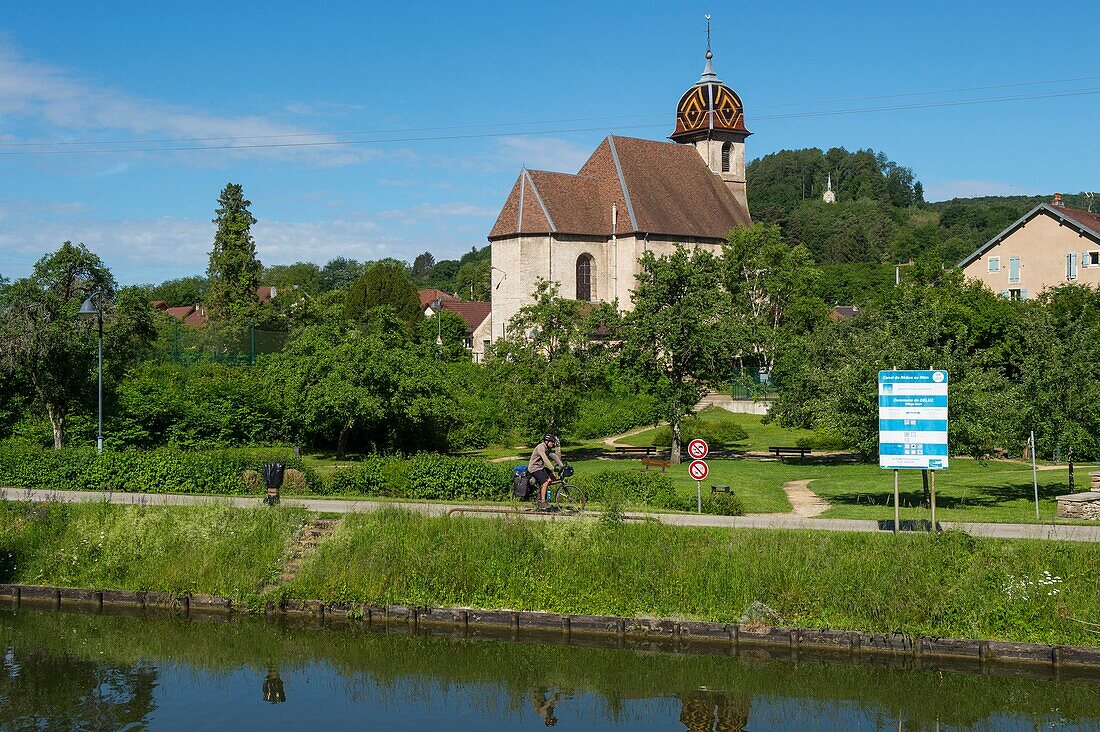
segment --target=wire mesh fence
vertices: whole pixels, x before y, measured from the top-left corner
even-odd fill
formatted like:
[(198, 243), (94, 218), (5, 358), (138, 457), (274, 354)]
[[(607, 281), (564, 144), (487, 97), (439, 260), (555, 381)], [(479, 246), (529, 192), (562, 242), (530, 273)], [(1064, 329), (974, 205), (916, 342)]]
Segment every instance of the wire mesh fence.
[(290, 335), (285, 331), (262, 330), (254, 326), (211, 328), (191, 328), (176, 325), (166, 343), (162, 342), (162, 360), (181, 365), (189, 365), (199, 363), (217, 363), (233, 365), (253, 365), (261, 355), (281, 352)]

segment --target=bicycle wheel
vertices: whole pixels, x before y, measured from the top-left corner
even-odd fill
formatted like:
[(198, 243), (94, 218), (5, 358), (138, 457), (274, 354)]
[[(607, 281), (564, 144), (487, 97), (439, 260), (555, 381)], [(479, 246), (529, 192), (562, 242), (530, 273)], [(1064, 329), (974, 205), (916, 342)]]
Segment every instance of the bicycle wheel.
[(554, 497), (554, 501), (560, 505), (563, 511), (580, 512), (584, 510), (586, 501), (586, 497), (581, 489), (574, 485), (562, 483), (557, 487)]

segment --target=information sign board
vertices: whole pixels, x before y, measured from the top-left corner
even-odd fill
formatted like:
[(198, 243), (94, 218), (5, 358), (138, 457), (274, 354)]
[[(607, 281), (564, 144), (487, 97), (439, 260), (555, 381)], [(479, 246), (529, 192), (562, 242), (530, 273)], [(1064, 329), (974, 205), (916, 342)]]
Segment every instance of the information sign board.
[(948, 468), (948, 372), (944, 370), (896, 370), (879, 372), (878, 379), (880, 466), (886, 469), (918, 469), (941, 470)]

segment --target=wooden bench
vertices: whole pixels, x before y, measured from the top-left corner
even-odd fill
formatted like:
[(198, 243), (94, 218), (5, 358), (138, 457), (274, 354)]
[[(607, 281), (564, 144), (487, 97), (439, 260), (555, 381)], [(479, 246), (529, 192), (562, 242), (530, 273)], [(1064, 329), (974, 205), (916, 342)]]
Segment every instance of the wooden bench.
[(672, 461), (666, 459), (648, 458), (643, 458), (642, 463), (643, 467), (639, 470), (647, 471), (651, 468), (660, 468), (662, 472), (666, 472)]
[(805, 458), (806, 455), (812, 452), (811, 448), (788, 446), (772, 446), (767, 449), (777, 457), (798, 455), (800, 459)]
[(720, 485), (722, 486), (712, 484), (711, 489), (712, 495), (716, 495), (720, 493), (731, 495), (731, 496), (736, 494), (734, 492), (729, 485)]

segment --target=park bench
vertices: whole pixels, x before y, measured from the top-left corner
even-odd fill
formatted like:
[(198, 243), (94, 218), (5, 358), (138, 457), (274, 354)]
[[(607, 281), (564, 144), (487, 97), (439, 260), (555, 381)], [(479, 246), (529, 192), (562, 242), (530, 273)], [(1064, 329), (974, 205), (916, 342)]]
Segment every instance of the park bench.
[(800, 459), (805, 458), (806, 455), (812, 452), (811, 448), (788, 446), (770, 446), (768, 449), (772, 454), (779, 458), (786, 456), (798, 455)]
[(633, 456), (649, 456), (655, 454), (657, 450), (657, 448), (653, 446), (617, 446), (614, 448), (616, 455)]
[(643, 458), (642, 463), (643, 467), (639, 470), (647, 471), (651, 468), (660, 468), (662, 472), (666, 472), (671, 463), (671, 461), (667, 459), (647, 458)]
[(722, 493), (731, 495), (731, 496), (736, 494), (734, 492), (729, 485), (720, 485), (722, 486), (712, 484), (711, 489), (712, 495), (716, 495)]

